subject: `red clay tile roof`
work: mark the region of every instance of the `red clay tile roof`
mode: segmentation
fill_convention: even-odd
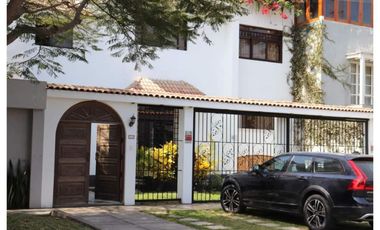
[[[164,98],[178,99],[200,101],[215,102],[226,103],[243,104],[252,105],[267,106],[286,107],[290,108],[313,109],[336,111],[353,112],[357,112],[372,113],[374,109],[354,106],[330,105],[320,104],[298,103],[297,102],[281,101],[262,100],[250,99],[232,98],[226,97],[216,97],[201,95],[191,94],[175,93],[160,91],[156,91],[158,90],[152,92],[135,90],[136,89],[123,89],[111,88],[95,87],[75,85],[55,84],[49,83],[47,88],[53,90],[63,90],[72,91],[89,92],[96,93],[117,94],[135,96],[142,96]]]
[[[205,95],[205,94],[192,85],[184,81],[168,80],[160,80],[144,78],[140,78],[132,83],[131,85],[126,88],[129,92],[138,93],[145,93],[170,94],[174,94],[195,95]]]

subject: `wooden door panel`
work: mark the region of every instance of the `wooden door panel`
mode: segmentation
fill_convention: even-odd
[[[98,199],[121,201],[121,190],[122,192],[121,183],[122,175],[121,171],[122,155],[121,157],[122,139],[122,129],[121,125],[109,125],[104,124],[98,125],[97,132],[97,142],[96,165],[96,175],[95,198]]]
[[[76,161],[76,163],[60,163],[58,167],[59,167],[60,177],[61,180],[66,178],[61,178],[64,177],[85,177],[87,174],[86,168],[83,166],[86,166],[82,163],[79,163],[79,165]]]
[[[84,205],[88,203],[88,186],[89,180],[88,176],[89,168],[90,137],[90,123],[77,123],[61,122],[58,126],[57,134],[56,165],[54,202],[54,206],[69,206]]]
[[[66,144],[61,142],[61,145],[58,153],[61,160],[62,160],[65,158],[71,159],[72,158],[84,158],[88,157],[86,155],[87,148],[86,146],[82,144],[78,145],[79,144],[75,145],[70,143],[71,144]]]

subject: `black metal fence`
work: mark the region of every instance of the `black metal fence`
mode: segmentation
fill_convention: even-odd
[[[240,171],[247,171],[255,164],[259,164],[283,152],[296,151],[333,152],[351,153],[355,151],[363,154],[368,152],[367,147],[367,120],[354,120],[319,117],[294,117],[277,114],[249,113],[245,112],[230,112],[196,109],[194,116],[194,138],[193,201],[218,201],[223,176]]]
[[[178,142],[178,133],[179,109],[170,107],[138,105],[138,140],[136,166],[136,193],[135,197],[136,201],[157,200],[172,200],[177,199],[177,176]]]

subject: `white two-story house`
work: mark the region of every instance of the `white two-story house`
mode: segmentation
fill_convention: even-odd
[[[14,161],[21,159],[30,169],[29,206],[35,208],[103,204],[117,204],[132,205],[137,202],[149,200],[179,200],[183,203],[217,200],[222,177],[232,172],[248,170],[252,166],[283,152],[294,151],[318,151],[372,154],[372,118],[373,70],[372,58],[373,40],[373,2],[369,0],[306,0],[300,7],[304,9],[302,16],[295,17],[289,11],[287,20],[276,14],[263,14],[252,8],[249,15],[238,17],[222,26],[218,32],[204,28],[213,45],[209,45],[200,39],[192,43],[180,39],[176,48],[158,51],[159,59],[152,61],[153,69],[144,66],[139,70],[134,70],[134,63],[122,63],[119,59],[111,57],[104,44],[104,51],[89,53],[88,64],[60,60],[66,74],[54,79],[42,73],[37,78],[48,83],[33,84],[19,80],[8,80],[8,159]],[[291,87],[293,83],[289,79],[292,55],[289,49],[285,33],[293,26],[302,26],[319,22],[326,26],[327,35],[333,42],[323,39],[323,57],[333,66],[346,66],[345,71],[339,72],[340,78],[347,82],[345,86],[321,73],[320,78],[326,104],[312,104],[293,102]],[[33,44],[15,42],[8,47],[8,57]]]

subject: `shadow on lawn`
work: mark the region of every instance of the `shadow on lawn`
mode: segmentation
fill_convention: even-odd
[[[244,214],[258,217],[268,219],[272,219],[278,221],[285,222],[291,224],[302,225],[306,227],[303,218],[299,216],[281,212],[270,211],[266,210],[248,209],[247,210]],[[348,221],[346,222],[341,222],[337,223],[335,230],[345,230],[349,229],[362,230],[369,230],[373,228],[366,222],[354,222]]]

